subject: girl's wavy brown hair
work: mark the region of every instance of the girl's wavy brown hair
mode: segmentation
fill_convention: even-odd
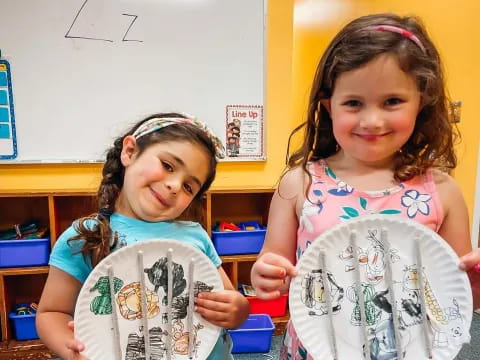
[[[408,140],[395,155],[394,164],[394,179],[401,182],[424,173],[427,168],[434,167],[448,170],[456,167],[456,157],[454,151],[454,146],[459,135],[455,126],[450,120],[449,109],[450,104],[445,90],[443,69],[439,54],[419,19],[411,16],[403,17],[393,14],[384,13],[360,17],[346,25],[334,38],[322,56],[318,65],[310,94],[307,120],[292,131],[289,140],[287,154],[287,170],[301,165],[307,174],[307,162],[329,157],[338,152],[339,146],[332,131],[332,120],[327,110],[320,101],[331,97],[335,88],[335,82],[340,74],[362,67],[381,54],[393,55],[398,61],[400,68],[415,79],[421,96],[421,109],[417,117],[413,133]],[[416,35],[425,48],[425,52],[414,42],[408,38],[397,33],[368,28],[376,25],[393,25],[407,30]],[[291,155],[289,151],[292,135],[304,129],[304,140],[302,146]]]
[[[145,122],[154,118],[187,118],[183,115],[178,113],[162,113],[149,116],[138,123],[123,135],[115,140],[113,145],[107,152],[102,172],[103,177],[97,192],[96,200],[99,211],[88,216],[80,219],[74,225],[78,234],[68,241],[82,240],[84,243],[81,251],[83,255],[90,258],[93,266],[107,256],[117,243],[117,234],[112,234],[108,213],[113,213],[115,209],[115,203],[123,186],[125,170],[120,158],[124,137],[133,134],[135,130]],[[139,156],[149,147],[155,144],[170,141],[186,141],[199,146],[209,155],[210,162],[207,179],[188,207],[177,220],[189,220],[203,223],[204,219],[202,200],[204,193],[208,190],[216,175],[216,147],[204,131],[194,125],[188,124],[173,124],[138,138],[136,142]]]

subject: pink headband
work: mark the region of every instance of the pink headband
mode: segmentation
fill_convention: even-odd
[[[421,42],[418,37],[409,31],[399,27],[390,25],[374,25],[376,26],[371,26],[368,28],[380,31],[388,31],[392,32],[397,33],[409,39],[419,46],[418,47],[424,52],[422,53],[426,53],[426,50]]]

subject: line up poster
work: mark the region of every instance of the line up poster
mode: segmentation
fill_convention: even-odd
[[[257,105],[226,105],[226,134],[225,143],[227,160],[265,160],[264,135],[263,106]]]

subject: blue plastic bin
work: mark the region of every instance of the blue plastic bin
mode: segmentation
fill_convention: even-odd
[[[8,240],[0,240],[0,267],[15,267],[38,266],[48,264],[50,249],[50,238],[45,238],[43,239]]]
[[[212,231],[212,241],[219,255],[248,254],[254,254],[259,253],[264,243],[266,231],[266,227],[262,225],[261,229],[255,230],[246,230],[226,232]]]
[[[274,325],[269,314],[250,314],[247,320],[242,324],[240,328],[233,330],[228,330],[232,339],[233,343],[232,353],[266,353],[270,351],[272,337],[274,329]]]
[[[39,338],[36,329],[35,322],[35,318],[36,314],[17,315],[16,313],[10,313],[9,318],[11,319],[16,339],[19,340],[26,340],[37,339]]]

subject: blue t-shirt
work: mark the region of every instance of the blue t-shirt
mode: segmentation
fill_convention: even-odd
[[[213,264],[217,267],[221,266],[221,261],[207,233],[198,223],[185,221],[148,222],[124,216],[115,212],[110,219],[110,225],[113,233],[117,233],[118,237],[117,247],[113,251],[119,248],[141,241],[157,238],[164,238],[175,239],[184,243],[190,244],[201,251],[209,257]],[[76,241],[68,241],[74,236],[78,234],[73,224],[63,232],[56,242],[51,254],[49,264],[56,267],[74,277],[83,283],[93,269],[89,258],[85,258],[81,252],[80,252],[84,242],[82,240]],[[223,360],[232,358],[230,354],[231,340],[224,329],[214,348],[208,358],[208,360]],[[93,219],[90,225],[95,226],[95,222]]]

